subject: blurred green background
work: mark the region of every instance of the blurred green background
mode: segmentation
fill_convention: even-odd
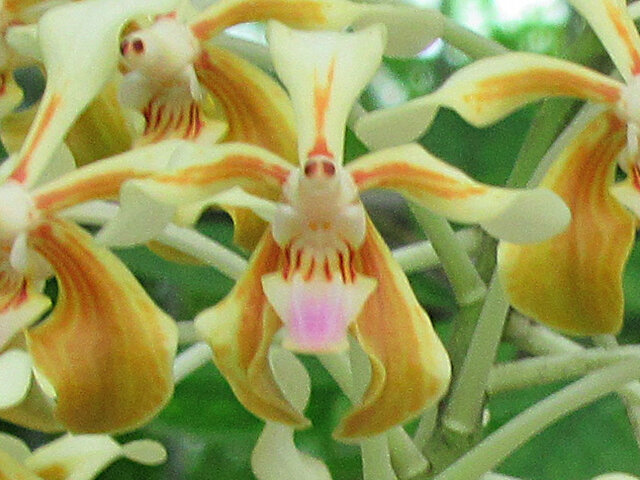
[[[169,451],[169,460],[163,467],[151,468],[120,461],[106,471],[100,479],[188,479],[243,480],[252,478],[249,462],[251,450],[261,429],[261,422],[243,409],[213,365],[201,369],[177,386],[174,399],[162,414],[141,431],[123,438],[153,438],[162,442]],[[640,475],[640,456],[621,403],[615,396],[610,396],[567,417],[526,444],[500,466],[500,472],[531,480],[583,480],[608,471],[623,471]],[[416,0],[419,5],[437,8],[481,34],[492,37],[512,49],[532,51],[573,58],[606,71],[610,68],[599,43],[562,0]],[[441,111],[434,125],[422,141],[431,151],[483,181],[503,185],[539,106],[535,105],[522,110],[492,127],[480,130],[467,126],[454,112]],[[232,282],[211,268],[185,267],[165,262],[141,247],[118,252],[156,301],[176,319],[188,320],[203,309],[219,301],[230,289]],[[341,445],[331,439],[331,432],[349,403],[314,358],[304,357],[314,383],[308,413],[315,427],[298,434],[299,447],[325,460],[336,480],[354,480],[362,478],[357,447]],[[397,103],[433,90],[453,71],[470,61],[464,55],[438,41],[418,58],[409,60],[388,59],[362,101],[370,108]],[[391,246],[398,246],[423,238],[405,206],[395,197],[375,195],[366,199],[374,220]],[[412,274],[411,280],[419,299],[442,333],[456,310],[455,301],[445,278],[440,271]],[[512,417],[562,385],[551,386],[503,394],[491,399],[489,405],[491,419],[486,431],[493,431]],[[622,340],[631,343],[640,342],[640,252],[636,248],[628,266],[625,279],[627,318]],[[200,223],[201,229],[229,246],[233,226],[224,214],[208,214]],[[353,158],[366,150],[353,136],[348,135],[347,156]],[[506,346],[501,353],[503,359],[515,358],[518,352]],[[28,434],[29,441],[37,445],[44,436]],[[2,425],[4,430],[23,433],[9,425]]]

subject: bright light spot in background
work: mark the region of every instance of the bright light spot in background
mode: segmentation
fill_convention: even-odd
[[[440,8],[442,4],[442,0],[410,0],[406,2],[406,3],[420,7],[425,8],[429,8],[440,9]]]
[[[495,17],[495,22],[499,24],[517,24],[529,19],[533,18],[547,24],[557,24],[564,23],[567,19],[569,15],[569,8],[567,4],[564,0],[493,0],[493,9]]]
[[[487,17],[487,13],[481,0],[467,0],[463,1],[458,1],[454,3],[453,14],[454,19],[463,25],[477,33],[483,35],[487,35],[490,30],[490,22]],[[511,0],[516,2],[521,0]]]

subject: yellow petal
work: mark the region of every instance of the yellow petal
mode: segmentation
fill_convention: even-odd
[[[89,105],[78,118],[67,134],[65,141],[76,159],[79,166],[104,158],[125,152],[131,148],[132,141],[123,112],[117,99],[117,83],[113,80],[105,88]]]
[[[530,53],[510,53],[503,55],[479,60],[456,72],[434,93],[410,101],[396,107],[370,113],[359,119],[355,129],[365,142],[377,148],[413,141],[420,137],[428,128],[439,106],[443,106],[454,109],[467,121],[476,126],[487,126],[506,116],[526,104],[551,96],[570,96],[614,105],[619,98],[624,85],[608,76],[567,61]]]
[[[286,93],[273,79],[256,67],[234,54],[223,49],[204,45],[202,54],[194,66],[202,86],[213,94],[219,103],[229,128],[225,141],[237,141],[260,146],[294,163],[296,162],[296,135],[291,105]]]
[[[198,315],[195,321],[198,332],[210,345],[214,354],[214,362],[229,383],[239,401],[250,411],[261,418],[300,428],[309,424],[302,414],[287,401],[277,384],[270,369],[267,356],[274,335],[281,326],[280,321],[268,303],[262,289],[261,280],[263,275],[277,270],[281,261],[281,250],[267,230],[254,253],[249,268],[230,293],[222,302]]]
[[[269,20],[277,20],[297,28],[334,29],[338,30],[348,26],[356,15],[358,8],[349,2],[338,0],[223,0],[213,4],[190,22],[193,33],[200,39],[204,40],[212,37],[228,27],[242,23]]]
[[[618,0],[567,0],[571,5],[586,19],[597,35],[622,75],[627,81],[640,72],[640,37],[627,9],[626,1]]]
[[[379,66],[385,41],[385,30],[379,25],[355,33],[317,32],[296,31],[276,22],[270,22],[268,36],[275,69],[288,91],[294,107],[298,137],[298,155],[301,163],[314,156],[323,156],[341,165],[343,158],[344,136],[347,117],[354,103]]]
[[[21,111],[12,113],[1,119],[0,137],[3,145],[9,154],[16,153],[22,146],[35,116],[36,108],[30,108]]]
[[[109,432],[129,430],[138,427],[151,419],[169,399],[173,391],[172,364],[177,342],[177,330],[173,321],[154,305],[133,276],[111,252],[96,245],[90,235],[74,225],[60,219],[50,219],[31,234],[33,247],[50,262],[58,278],[59,294],[55,308],[43,323],[28,332],[28,346],[36,366],[56,390],[56,415],[68,430],[78,432]]]
[[[523,246],[500,243],[499,260],[501,280],[511,303],[524,313],[546,324],[574,334],[589,335],[617,333],[622,325],[623,309],[622,272],[634,239],[635,220],[609,193],[615,169],[617,155],[625,145],[626,137],[625,127],[613,114],[605,112],[591,118],[562,152],[541,183],[550,188],[563,198],[572,211],[572,221],[565,232],[541,243]]]
[[[347,168],[361,191],[373,188],[391,189],[399,192],[416,202],[452,220],[467,223],[478,223],[494,236],[519,243],[539,241],[566,229],[570,216],[568,209],[557,195],[546,189],[509,189],[482,184],[473,180],[460,170],[441,161],[416,144],[409,144],[368,154],[348,164]]]
[[[388,248],[369,219],[364,245],[356,254],[358,262],[355,270],[378,280],[378,286],[366,303],[354,326],[354,333],[371,362],[372,378],[361,404],[353,409],[341,423],[334,435],[338,438],[354,440],[379,434],[418,415],[425,409],[435,404],[444,394],[449,384],[450,366],[447,354],[432,326],[428,316],[417,301],[403,272],[392,258]]]
[[[178,141],[168,141],[164,143],[130,151],[72,171],[33,190],[32,195],[38,209],[51,212],[63,209],[89,200],[106,199],[111,199],[116,197],[123,182],[130,179],[144,178],[153,173],[165,170],[169,165],[174,152],[185,143]]]

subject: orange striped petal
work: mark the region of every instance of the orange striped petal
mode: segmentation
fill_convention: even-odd
[[[122,25],[129,19],[137,15],[160,13],[171,8],[176,0],[157,0],[142,2],[131,2],[127,0],[116,0],[107,2],[72,2],[50,10],[39,20],[38,33],[47,74],[47,85],[33,125],[21,150],[15,159],[12,178],[19,182],[31,185],[37,181],[39,175],[57,146],[61,143],[66,132],[79,115],[115,74],[119,58],[117,46]]]
[[[341,423],[334,435],[340,439],[354,440],[379,434],[418,415],[425,409],[435,404],[445,393],[449,383],[450,367],[448,356],[433,328],[428,316],[417,301],[403,272],[392,258],[388,248],[369,219],[364,244],[356,254],[358,272],[378,280],[378,284],[355,323],[354,332],[361,346],[370,359],[372,370],[372,378],[361,404],[355,407]]]
[[[209,343],[214,353],[214,362],[229,383],[239,401],[250,411],[261,418],[300,428],[309,425],[309,421],[293,406],[287,401],[277,384],[269,366],[267,356],[273,337],[281,326],[280,320],[269,305],[262,288],[261,281],[263,275],[277,270],[282,260],[281,250],[272,237],[271,232],[267,231],[254,253],[247,272],[237,283],[229,295],[219,304],[205,311],[196,317],[196,327],[201,336]]]
[[[125,152],[131,148],[132,140],[123,111],[117,99],[117,85],[116,81],[111,81],[95,98],[78,118],[66,135],[65,142],[71,151],[79,166],[101,159]]]
[[[341,0],[225,0],[214,3],[190,22],[191,31],[201,40],[209,39],[228,27],[242,23],[269,20],[277,20],[297,28],[305,28],[334,30],[339,30],[349,25],[357,15],[359,10],[355,4]]]
[[[501,242],[499,252],[500,278],[511,303],[524,313],[544,323],[573,334],[588,335],[617,333],[621,327],[623,318],[622,272],[633,243],[636,221],[608,192],[613,179],[617,154],[625,147],[626,135],[624,126],[612,113],[604,112],[588,119],[549,170],[542,183],[562,197],[572,211],[572,221],[565,232],[541,243],[521,246]]]
[[[51,263],[58,279],[59,295],[53,311],[44,322],[28,331],[28,345],[35,365],[56,391],[56,416],[68,430],[76,432],[115,432],[133,429],[149,421],[170,398],[173,390],[172,367],[177,341],[177,330],[173,321],[152,302],[133,276],[111,252],[96,245],[90,235],[75,225],[60,219],[50,219],[30,234],[33,247]]]
[[[310,32],[296,31],[276,22],[270,22],[268,36],[274,67],[289,92],[294,108],[298,133],[298,153],[300,162],[304,164],[308,158],[321,156],[341,165],[343,159],[344,137],[347,117],[354,103],[380,64],[385,40],[385,31],[380,25],[350,34],[331,32]]]
[[[127,245],[149,241],[164,229],[167,223],[173,219],[176,213],[176,207],[185,206],[205,200],[217,193],[236,186],[241,187],[249,193],[265,198],[277,198],[293,167],[287,162],[265,150],[247,144],[225,143],[206,149],[201,147],[194,155],[207,161],[198,160],[192,165],[171,173],[155,175],[148,180],[135,180],[128,182],[123,186],[120,197],[121,208],[117,217],[103,228],[98,236],[101,242],[108,245]],[[141,218],[145,218],[145,228],[131,228],[140,223]]]
[[[63,209],[90,200],[115,198],[118,193],[123,182],[130,179],[144,178],[154,173],[163,171],[168,167],[175,153],[186,144],[179,141],[169,141],[164,143],[130,151],[72,171],[33,190],[32,195],[38,209],[51,212]]]
[[[219,103],[224,117],[230,129],[224,141],[237,141],[260,146],[294,163],[296,162],[296,135],[291,105],[286,93],[272,78],[253,65],[229,51],[204,44],[202,53],[194,66],[202,86],[211,92]]]
[[[479,60],[456,72],[434,93],[412,100],[401,105],[380,111],[371,112],[358,120],[356,131],[365,143],[377,148],[413,141],[423,135],[432,121],[439,106],[455,109],[466,121],[476,126],[487,126],[529,103],[551,96],[570,96],[614,105],[620,97],[623,84],[607,76],[570,62],[531,53],[510,53]]]
[[[360,191],[375,188],[391,189],[428,208],[455,221],[467,223],[478,223],[492,235],[518,243],[540,241],[563,230],[568,224],[570,217],[568,209],[557,195],[546,189],[521,190],[489,186],[475,181],[460,170],[445,163],[430,154],[417,144],[409,144],[365,155],[346,165]]]
[[[571,5],[585,18],[601,41],[623,77],[628,81],[635,75],[640,74],[640,38],[632,19],[629,14],[625,0],[567,0]]]

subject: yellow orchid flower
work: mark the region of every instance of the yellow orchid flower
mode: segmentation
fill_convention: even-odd
[[[600,39],[624,80],[620,81],[582,66],[558,59],[530,53],[510,53],[480,60],[455,73],[436,92],[399,107],[373,113],[362,120],[358,128],[364,139],[373,145],[375,131],[383,136],[382,144],[404,141],[422,134],[427,127],[435,105],[443,105],[453,109],[474,126],[487,126],[526,104],[550,96],[565,96],[581,98],[603,106],[606,111],[588,115],[561,140],[564,148],[551,151],[558,158],[541,183],[560,195],[571,208],[573,222],[566,232],[539,245],[517,246],[505,244],[500,246],[501,278],[511,303],[524,313],[542,322],[572,334],[589,335],[618,333],[623,323],[622,273],[633,242],[636,221],[620,204],[628,208],[637,217],[640,213],[640,151],[638,147],[640,127],[640,38],[623,0],[569,0],[570,4],[585,17]],[[627,174],[626,179],[614,185],[616,161]]]
[[[373,188],[392,188],[419,203],[461,222],[479,223],[499,237],[515,240],[541,240],[564,229],[569,219],[558,196],[546,190],[512,190],[481,185],[413,144],[363,156],[343,167],[343,147],[346,119],[353,103],[380,64],[385,42],[384,29],[379,25],[352,33],[295,31],[275,22],[270,29],[269,39],[274,66],[291,97],[297,122],[299,169],[272,153],[254,146],[226,142],[201,154],[208,159],[172,173],[124,183],[119,216],[100,233],[101,241],[112,244],[143,241],[161,231],[180,205],[191,204],[200,209],[210,204],[250,208],[271,224],[252,256],[248,270],[225,300],[196,317],[197,328],[213,349],[215,362],[247,409],[264,419],[300,427],[309,424],[300,411],[286,400],[276,383],[267,361],[267,353],[276,333],[284,326],[283,346],[293,351],[316,354],[345,350],[350,331],[369,357],[373,377],[361,404],[348,415],[336,433],[343,440],[372,436],[416,416],[443,395],[449,382],[449,360],[425,312],[419,305],[402,270],[391,258],[390,252],[366,214],[357,193]],[[130,226],[141,218],[158,219],[157,225],[140,230]],[[268,201],[277,191],[281,202]]]
[[[39,22],[39,34],[48,76],[43,99],[21,151],[0,165],[0,364],[21,373],[0,385],[0,417],[32,428],[92,433],[130,430],[148,421],[169,399],[173,390],[172,365],[178,338],[175,323],[152,302],[130,272],[109,250],[96,244],[90,235],[65,217],[64,209],[89,200],[115,198],[123,181],[163,170],[176,159],[174,154],[179,142],[160,144],[132,151],[73,171],[73,159],[62,143],[65,133],[117,68],[118,51],[103,48],[114,37],[130,14],[163,11],[168,2],[163,0],[141,4],[110,0],[88,0],[51,9]],[[50,300],[40,292],[44,280],[53,274],[58,281],[58,295],[54,306],[38,325],[33,325],[50,307]],[[35,383],[31,377],[31,366],[37,374]]]
[[[95,478],[108,466],[120,458],[125,458],[146,465],[160,465],[166,460],[166,451],[159,443],[148,440],[140,440],[121,445],[106,435],[66,435],[42,446],[31,452],[28,446],[18,438],[0,432],[0,477],[9,480],[45,480],[49,479],[68,480],[90,480]]]

